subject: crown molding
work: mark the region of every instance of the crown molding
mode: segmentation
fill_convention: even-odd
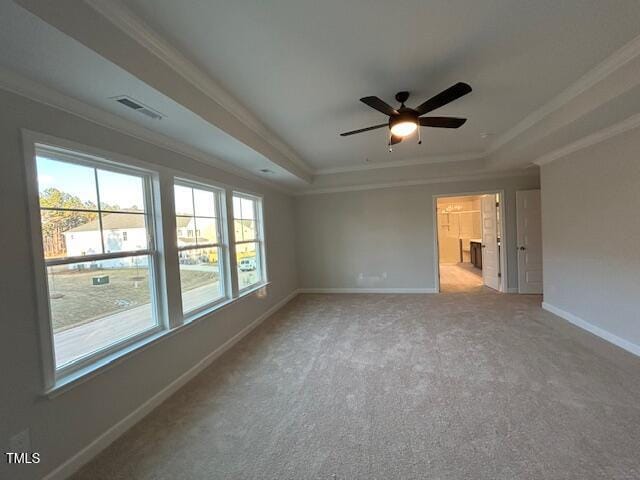
[[[497,172],[483,172],[471,174],[455,176],[437,177],[414,180],[407,180],[392,182],[357,185],[301,190],[293,193],[296,196],[301,196],[316,195],[348,192],[390,188],[414,186],[456,182],[486,180],[502,178],[539,176],[539,172],[536,168],[535,172],[530,168],[522,170],[516,170]]]
[[[66,112],[101,126],[184,156],[203,164],[214,167],[247,180],[261,184],[285,194],[292,195],[291,191],[279,185],[252,174],[228,162],[163,134],[158,133],[141,126],[136,123],[66,95],[32,80],[5,69],[0,68],[0,88],[13,93]]]
[[[447,155],[436,155],[404,160],[393,161],[373,163],[368,163],[361,165],[349,165],[342,167],[334,167],[314,170],[315,175],[326,175],[359,171],[402,167],[452,162],[472,160],[478,160],[484,158],[486,154],[479,152]]]
[[[494,152],[541,121],[550,114],[556,111],[612,74],[640,55],[640,35],[635,38],[594,67],[572,84],[545,104],[527,116],[508,131],[496,138],[486,153],[489,154]]]
[[[118,1],[84,0],[84,2],[181,76],[197,89],[219,105],[227,112],[279,152],[286,158],[309,175],[313,174],[313,169],[308,165],[283,141],[276,134],[272,132],[245,107],[206,73],[189,60],[154,31],[122,3]]]
[[[536,125],[550,115],[613,74],[633,60],[640,56],[640,36],[638,36],[598,64],[559,94],[524,118],[512,128],[498,137],[485,152],[427,157],[394,162],[388,162],[321,169],[315,171],[315,175],[326,175],[378,169],[420,165],[433,163],[450,162],[486,158],[503,146]],[[616,132],[618,128],[626,128],[628,120],[607,129],[541,157],[533,163],[540,165],[548,162],[582,148],[581,142],[600,142],[598,135],[609,135],[609,131]],[[611,133],[611,136],[627,130],[623,130],[618,133]],[[594,143],[589,143],[584,146],[588,146]]]
[[[533,163],[539,166],[545,165],[571,154],[602,142],[616,136],[639,127],[640,127],[640,114],[636,114],[616,124],[593,133],[576,141],[542,156],[535,160]]]

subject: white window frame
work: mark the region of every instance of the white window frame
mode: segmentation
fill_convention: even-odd
[[[244,198],[255,202],[254,217],[256,221],[256,239],[252,240],[243,240],[239,241],[234,238],[233,251],[234,264],[236,271],[236,286],[239,296],[253,291],[263,286],[268,283],[266,263],[264,231],[263,197],[258,195],[236,190],[232,190],[232,197]],[[257,243],[256,251],[258,258],[258,263],[257,267],[259,271],[260,280],[253,284],[240,289],[240,285],[237,261],[236,245],[244,244]],[[231,209],[232,224],[235,233],[235,214],[232,202]]]
[[[23,134],[31,234],[36,284],[40,339],[45,388],[45,392],[53,391],[61,385],[83,376],[88,372],[108,363],[110,358],[131,350],[164,332],[168,327],[166,315],[166,298],[161,280],[162,274],[161,251],[156,242],[160,215],[157,210],[158,178],[157,172],[114,157],[105,152],[95,153],[71,142],[59,141],[53,137],[23,130]],[[148,238],[148,249],[49,259],[45,260],[40,213],[39,186],[37,176],[37,154],[40,149],[50,152],[52,159],[118,173],[132,174],[141,177],[144,183],[145,216]],[[48,288],[47,267],[51,266],[127,257],[133,256],[148,257],[151,308],[155,326],[83,356],[72,362],[56,368],[55,347]]]
[[[31,244],[35,282],[35,291],[43,381],[43,394],[51,399],[101,373],[131,356],[197,322],[209,319],[212,313],[253,295],[261,295],[269,284],[266,265],[264,225],[263,197],[253,192],[235,190],[233,186],[166,166],[147,162],[121,154],[26,129],[21,129],[23,146]],[[153,296],[156,300],[157,330],[109,347],[109,351],[101,350],[99,355],[88,356],[83,364],[75,363],[73,369],[56,371],[53,336],[50,312],[47,275],[42,236],[36,162],[36,148],[38,144],[63,152],[71,152],[71,156],[98,162],[98,167],[112,170],[120,165],[124,172],[141,172],[149,176],[150,188],[145,190],[148,197],[146,212],[149,228],[153,228],[155,255],[150,264],[153,268]],[[226,298],[205,308],[183,314],[180,285],[174,191],[173,186],[177,179],[192,184],[197,188],[217,189],[220,193],[221,238],[226,247],[221,259],[224,263],[224,280]],[[262,281],[246,288],[239,292],[234,238],[233,195],[244,196],[258,202],[256,220]],[[141,250],[124,255],[140,255]],[[88,261],[84,256],[78,261]]]
[[[187,322],[195,319],[227,302],[231,298],[229,267],[229,249],[228,234],[226,226],[227,222],[226,194],[224,189],[213,185],[180,177],[174,177],[174,186],[176,185],[199,190],[208,191],[214,194],[215,204],[215,209],[217,214],[216,221],[217,242],[200,245],[179,247],[177,239],[177,229],[176,232],[176,248],[179,256],[180,252],[192,250],[211,248],[218,248],[219,278],[221,284],[223,296],[213,301],[191,310],[185,311],[182,306],[182,315],[183,321]],[[196,218],[195,209],[195,202],[193,202],[194,212],[194,218]],[[182,292],[180,288],[180,300],[182,305]],[[197,239],[197,224],[196,222],[195,238]],[[187,216],[175,214],[175,219],[179,216]]]

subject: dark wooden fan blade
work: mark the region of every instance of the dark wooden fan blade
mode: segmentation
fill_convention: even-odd
[[[403,137],[392,135],[390,140],[389,145],[393,145],[399,143],[403,140]]]
[[[398,115],[398,111],[379,98],[374,96],[370,96],[368,97],[364,97],[360,99],[360,101],[380,112],[386,114],[384,115],[393,116]]]
[[[387,126],[388,128],[388,123],[383,123],[385,124],[381,124],[365,128],[347,132],[341,133],[340,136],[348,136],[368,131],[381,128]]]
[[[467,83],[459,82],[431,98],[420,105],[415,109],[421,116],[427,113],[443,106],[467,94],[473,90]]]
[[[423,118],[419,118],[420,125],[422,126],[442,128],[458,128],[464,124],[468,120],[464,118],[450,117],[425,117]]]

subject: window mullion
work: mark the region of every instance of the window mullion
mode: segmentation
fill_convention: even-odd
[[[258,245],[259,253],[258,252],[259,257],[261,272],[261,277],[264,282],[268,281],[268,274],[266,260],[266,243],[265,234],[264,205],[261,199],[260,203],[256,205],[256,222],[259,241]]]
[[[93,167],[94,174],[96,191],[97,211],[99,224],[102,253],[106,253],[105,249],[104,240],[104,236],[102,219],[102,215],[100,210],[101,208],[100,196],[98,180],[97,168]]]
[[[227,209],[227,203],[226,190],[222,190],[217,192],[216,199],[216,205],[218,236],[218,253],[221,260],[219,268],[223,282],[224,294],[226,298],[233,298],[233,283],[231,275],[230,262],[230,254],[229,245],[230,241],[228,225],[229,216]]]
[[[232,297],[235,298],[239,296],[239,280],[237,262],[236,244],[235,237],[235,220],[233,206],[233,191],[226,191],[226,209],[227,215],[226,215],[229,240],[229,267]]]
[[[181,288],[180,287],[179,253],[176,234],[177,228],[173,181],[173,176],[166,174],[160,174],[160,206],[159,210],[161,214],[159,230],[162,234],[162,238],[158,240],[158,245],[162,245],[162,255],[164,266],[163,270],[166,296],[167,319],[169,328],[175,328],[183,323]]]

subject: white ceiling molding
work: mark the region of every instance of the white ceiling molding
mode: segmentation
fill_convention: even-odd
[[[640,114],[636,114],[623,121],[589,135],[577,141],[539,157],[534,163],[539,166],[547,164],[583,149],[590,147],[613,137],[634,129],[640,127]]]
[[[630,62],[640,56],[640,36],[638,36],[601,62],[559,94],[524,118],[512,128],[500,136],[483,152],[455,155],[436,156],[393,162],[373,163],[321,169],[315,171],[315,175],[327,175],[374,169],[401,167],[434,163],[449,162],[486,158],[503,146],[533,127],[575,99],[615,73]],[[573,149],[575,145],[581,143],[584,139],[540,157],[534,164],[540,165],[539,160],[552,158],[556,155],[563,156],[567,154],[562,151]],[[597,138],[602,132],[598,132],[593,138]],[[626,125],[626,121],[615,126]],[[616,131],[614,126],[611,131]]]
[[[5,90],[66,112],[101,126],[187,157],[193,160],[248,180],[289,195],[313,195],[409,186],[523,176],[538,175],[538,171],[530,169],[501,172],[483,172],[464,175],[438,177],[422,179],[324,188],[293,191],[252,174],[223,160],[174,139],[141,126],[136,123],[71,97],[5,69],[0,69],[0,89]],[[425,163],[421,158],[417,164]],[[460,156],[459,161],[467,159]]]
[[[8,91],[66,112],[96,124],[184,156],[209,166],[219,169],[247,180],[259,183],[272,189],[291,195],[291,191],[251,173],[230,163],[199,150],[189,145],[143,127],[138,124],[64,94],[19,75],[4,69],[0,69],[0,89]]]
[[[308,174],[312,174],[313,170],[284,142],[273,133],[246,108],[207,74],[201,70],[176,49],[163,39],[123,4],[119,1],[83,0],[92,8],[179,74],[192,85],[224,109],[278,151],[289,160]]]
[[[486,153],[492,153],[541,121],[550,114],[556,111],[612,74],[640,55],[640,35],[601,62],[563,91],[519,122],[512,128],[497,138],[490,146]]]
[[[407,180],[392,182],[369,184],[322,188],[316,189],[310,189],[294,192],[294,196],[316,195],[380,189],[414,186],[433,184],[485,180],[513,177],[530,177],[539,175],[538,169],[534,171],[530,168],[519,170],[496,172],[477,173],[455,176],[438,177],[413,180]]]
[[[393,168],[440,163],[474,160],[478,160],[485,157],[484,153],[479,152],[477,153],[469,153],[446,155],[432,156],[428,156],[420,158],[394,161],[385,162],[367,163],[360,165],[353,165],[341,167],[336,167],[323,169],[319,169],[314,172],[317,175],[325,175],[377,169]]]
[[[492,177],[497,172],[518,168],[525,160],[529,163],[545,151],[541,149],[528,156],[526,151],[513,155],[503,146],[511,142],[524,150],[551,133],[575,121],[621,93],[634,82],[640,83],[640,77],[635,80],[632,70],[640,56],[640,35],[602,61],[562,92],[515,124],[512,128],[498,136],[485,152],[471,152],[454,155],[439,155],[403,160],[353,164],[313,170],[293,150],[208,74],[193,63],[151,28],[121,0],[87,0],[77,3],[68,0],[54,7],[38,0],[17,0],[18,4],[37,14],[68,35],[81,42],[85,27],[70,15],[74,8],[82,7],[82,14],[100,20],[95,24],[105,30],[93,50],[188,109],[211,124],[220,123],[219,128],[233,136],[308,184],[301,190],[312,192],[344,187],[324,187],[313,191],[313,176],[337,175],[335,179],[322,178],[328,183],[345,184],[351,182],[340,178],[340,174],[378,170],[377,181],[390,180],[403,167],[478,159],[478,170]],[[159,66],[180,88],[174,88],[150,83],[143,70],[128,69],[118,63],[119,57],[108,50],[109,35],[120,37],[119,32],[129,45],[134,48],[139,58]],[[211,156],[182,143],[181,151],[173,150],[196,159],[198,153],[210,160]],[[602,87],[610,84],[618,85],[618,89],[607,98],[601,93]],[[193,93],[196,100],[180,101],[182,91]],[[574,136],[563,140],[565,144],[589,132],[586,128]],[[245,178],[265,182],[263,177],[256,177],[242,169]],[[443,181],[443,177],[424,180],[431,184]],[[224,120],[228,115],[233,130],[229,129]],[[222,116],[223,120],[219,122],[212,111]],[[194,150],[194,154],[184,153],[184,148]],[[207,107],[198,110],[198,101]],[[146,130],[150,135],[163,136]],[[61,18],[70,21],[68,26]]]

